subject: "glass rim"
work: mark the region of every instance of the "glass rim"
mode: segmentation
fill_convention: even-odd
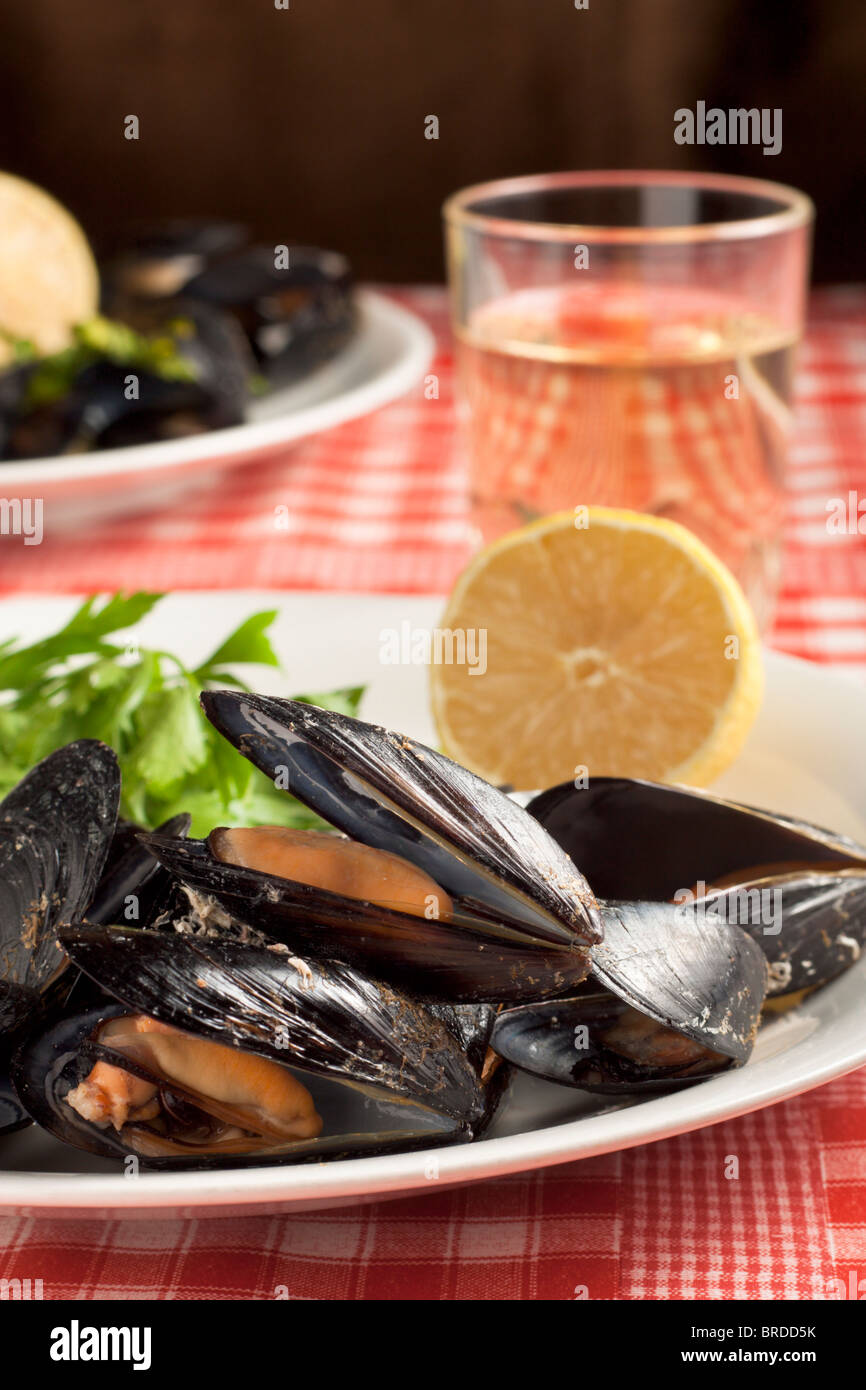
[[[777,182],[734,175],[661,170],[603,170],[563,172],[505,178],[470,185],[449,196],[442,205],[442,216],[447,225],[465,228],[491,236],[518,240],[638,244],[667,244],[723,241],[764,237],[810,225],[814,218],[814,205],[806,193]],[[473,211],[471,205],[479,200],[553,190],[650,186],[676,186],[769,199],[780,203],[778,210],[756,216],[704,223],[640,227],[549,222],[515,219]]]

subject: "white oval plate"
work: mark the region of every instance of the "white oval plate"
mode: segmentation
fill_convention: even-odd
[[[431,359],[434,346],[432,334],[421,320],[391,300],[371,291],[358,292],[360,322],[356,334],[343,351],[301,381],[252,403],[246,423],[189,437],[85,454],[0,463],[0,478],[5,495],[20,488],[30,496],[79,502],[110,494],[116,509],[126,493],[143,494],[183,479],[248,462],[270,452],[366,414],[400,397],[420,381]]]
[[[624,1104],[520,1076],[488,1139],[474,1144],[427,1152],[305,1166],[148,1175],[126,1180],[107,1163],[70,1150],[34,1128],[0,1141],[0,1210],[70,1216],[223,1215],[339,1206],[503,1175],[616,1150],[712,1124],[802,1092],[866,1062],[866,959],[797,1009],[764,1027],[749,1065],[675,1094]],[[716,786],[721,793],[814,820],[866,840],[866,724],[862,684],[850,677],[771,653],[767,657],[767,696],[743,756]],[[436,599],[299,594],[281,597],[275,643],[286,664],[285,677],[264,673],[259,688],[276,693],[368,682],[364,714],[430,742],[432,736],[423,666],[384,666],[380,660],[383,629],[434,626],[442,606]],[[173,595],[142,625],[141,642],[179,646],[193,662],[227,632],[229,625],[259,608],[276,606],[274,593]],[[71,609],[72,600],[12,600],[0,606],[0,638],[25,630],[32,638],[52,629]]]

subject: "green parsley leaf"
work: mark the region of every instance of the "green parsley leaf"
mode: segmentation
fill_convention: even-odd
[[[121,815],[152,828],[182,810],[192,814],[192,834],[202,836],[216,825],[284,824],[309,829],[323,824],[315,814],[276,787],[211,726],[199,706],[199,690],[216,685],[247,689],[235,666],[279,666],[267,632],[276,617],[276,610],[252,615],[237,627],[201,666],[190,672],[181,658],[169,652],[144,647],[136,640],[135,627],[155,607],[162,595],[143,593],[88,598],[57,633],[27,645],[14,640],[0,643],[0,795],[6,794],[36,762],[67,742],[86,736],[101,739],[117,750],[122,772]],[[297,698],[348,714],[357,714],[363,686]]]

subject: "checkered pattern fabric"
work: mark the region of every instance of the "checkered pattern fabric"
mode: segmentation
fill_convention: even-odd
[[[271,1218],[126,1222],[52,1221],[23,1215],[0,1218],[0,1278],[42,1279],[44,1298],[297,1299],[727,1299],[848,1298],[866,1295],[866,1068],[800,1097],[699,1132],[610,1156],[389,1203]],[[0,588],[11,590],[73,591],[127,588],[293,587],[418,592],[446,591],[467,552],[465,478],[453,418],[451,363],[440,290],[403,292],[401,299],[429,319],[439,337],[439,399],[426,400],[420,388],[403,402],[295,448],[280,460],[222,475],[211,489],[170,513],[140,517],[60,541],[47,539],[34,563],[0,551]],[[827,502],[866,492],[866,289],[853,288],[816,295],[798,383],[783,593],[772,641],[781,648],[809,658],[858,666],[866,662],[866,538],[827,532]],[[276,506],[287,506],[293,530],[278,533],[272,524]]]

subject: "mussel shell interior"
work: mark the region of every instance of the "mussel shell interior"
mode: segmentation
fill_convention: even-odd
[[[726,801],[697,790],[630,779],[598,777],[579,790],[569,783],[547,790],[530,801],[527,808],[581,868],[599,898],[664,901],[703,880],[708,886],[741,870],[751,871],[761,865],[866,865],[866,847],[815,826]]]
[[[163,1156],[139,1155],[142,1167],[162,1169],[263,1165],[297,1162],[426,1147],[472,1137],[468,1128],[455,1119],[418,1106],[372,1095],[364,1089],[292,1068],[310,1091],[325,1125],[320,1138],[268,1146],[248,1154],[213,1153],[191,1146],[188,1152]],[[17,1097],[35,1121],[63,1142],[104,1157],[136,1156],[135,1126],[102,1129],[84,1120],[65,1102],[65,1096],[87,1073],[93,1060],[81,1058],[82,1043],[93,1037],[104,1020],[129,1012],[123,1005],[101,1005],[76,1015],[61,1017],[18,1049],[12,1068]]]

